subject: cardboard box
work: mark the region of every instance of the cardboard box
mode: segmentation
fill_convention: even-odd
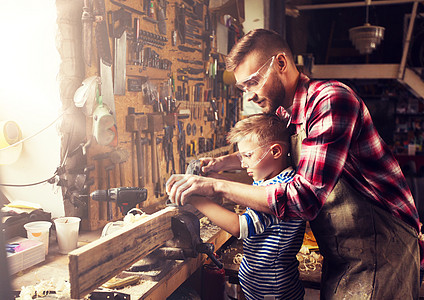
[[[9,270],[10,276],[22,270],[24,270],[41,262],[45,260],[45,252],[43,243],[39,241],[35,240],[31,240],[24,238],[19,237],[7,241],[7,244],[18,243],[19,247],[15,253],[7,253],[7,259]]]

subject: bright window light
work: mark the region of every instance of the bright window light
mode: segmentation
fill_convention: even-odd
[[[60,56],[56,48],[57,28],[57,20],[56,5],[54,0],[14,0],[0,2],[0,35],[2,39],[0,50],[0,121],[11,120],[15,122],[20,126],[23,138],[31,136],[50,124],[59,117],[61,108],[58,79],[60,63]],[[45,130],[24,142],[21,155],[17,161],[10,165],[0,165],[0,184],[24,184],[38,182],[51,177],[60,163],[60,135],[58,130],[60,123],[56,122]],[[63,215],[63,202],[60,189],[50,184],[46,183],[39,185],[21,188],[11,187],[0,187],[10,200],[21,200],[39,203],[45,211],[52,212],[53,216]]]

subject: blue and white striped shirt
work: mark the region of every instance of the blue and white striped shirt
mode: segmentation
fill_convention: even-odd
[[[273,296],[277,299],[288,299],[292,300],[303,299],[304,293],[304,289],[299,279],[298,263],[296,256],[302,244],[305,230],[305,221],[301,220],[295,220],[285,221],[279,220],[276,216],[263,213],[247,208],[246,212],[239,217],[240,223],[240,235],[239,239],[243,239],[243,258],[239,270],[239,280],[245,297],[250,300],[262,299],[266,296]],[[289,167],[273,178],[265,181],[255,181],[253,185],[263,186],[278,183],[290,182],[296,172]]]

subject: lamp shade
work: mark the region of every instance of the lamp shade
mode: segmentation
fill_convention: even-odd
[[[368,54],[372,53],[372,51],[376,49],[383,39],[384,35],[385,28],[383,27],[371,25],[368,23],[366,23],[362,26],[354,27],[349,30],[349,35],[350,39],[357,50],[362,54]]]

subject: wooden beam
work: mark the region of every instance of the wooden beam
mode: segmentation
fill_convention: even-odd
[[[398,77],[400,66],[399,64],[354,64],[350,65],[313,65],[311,78],[316,79],[392,79],[398,81],[404,85],[418,98],[424,98],[424,81],[417,73],[417,72],[409,68],[406,68],[403,78]],[[422,70],[416,70],[420,72]]]
[[[359,2],[335,3],[320,4],[304,5],[298,5],[294,7],[299,10],[309,10],[324,9],[341,8],[360,7],[367,6],[366,1],[361,1]],[[377,1],[373,1],[371,5],[373,6],[384,5],[404,4],[411,3],[416,1],[418,0],[379,0]]]
[[[69,255],[69,271],[72,299],[80,299],[94,290],[110,279],[162,245],[168,240],[173,238],[171,226],[171,218],[177,214],[179,210],[170,206],[143,219],[136,223],[129,225],[121,229],[73,251]]]
[[[354,64],[350,65],[314,65],[312,69],[312,78],[317,79],[397,79],[398,77],[399,64]]]
[[[415,72],[409,68],[406,68],[403,80],[400,80],[400,82],[408,86],[412,93],[418,98],[424,98],[424,83],[422,78]]]

